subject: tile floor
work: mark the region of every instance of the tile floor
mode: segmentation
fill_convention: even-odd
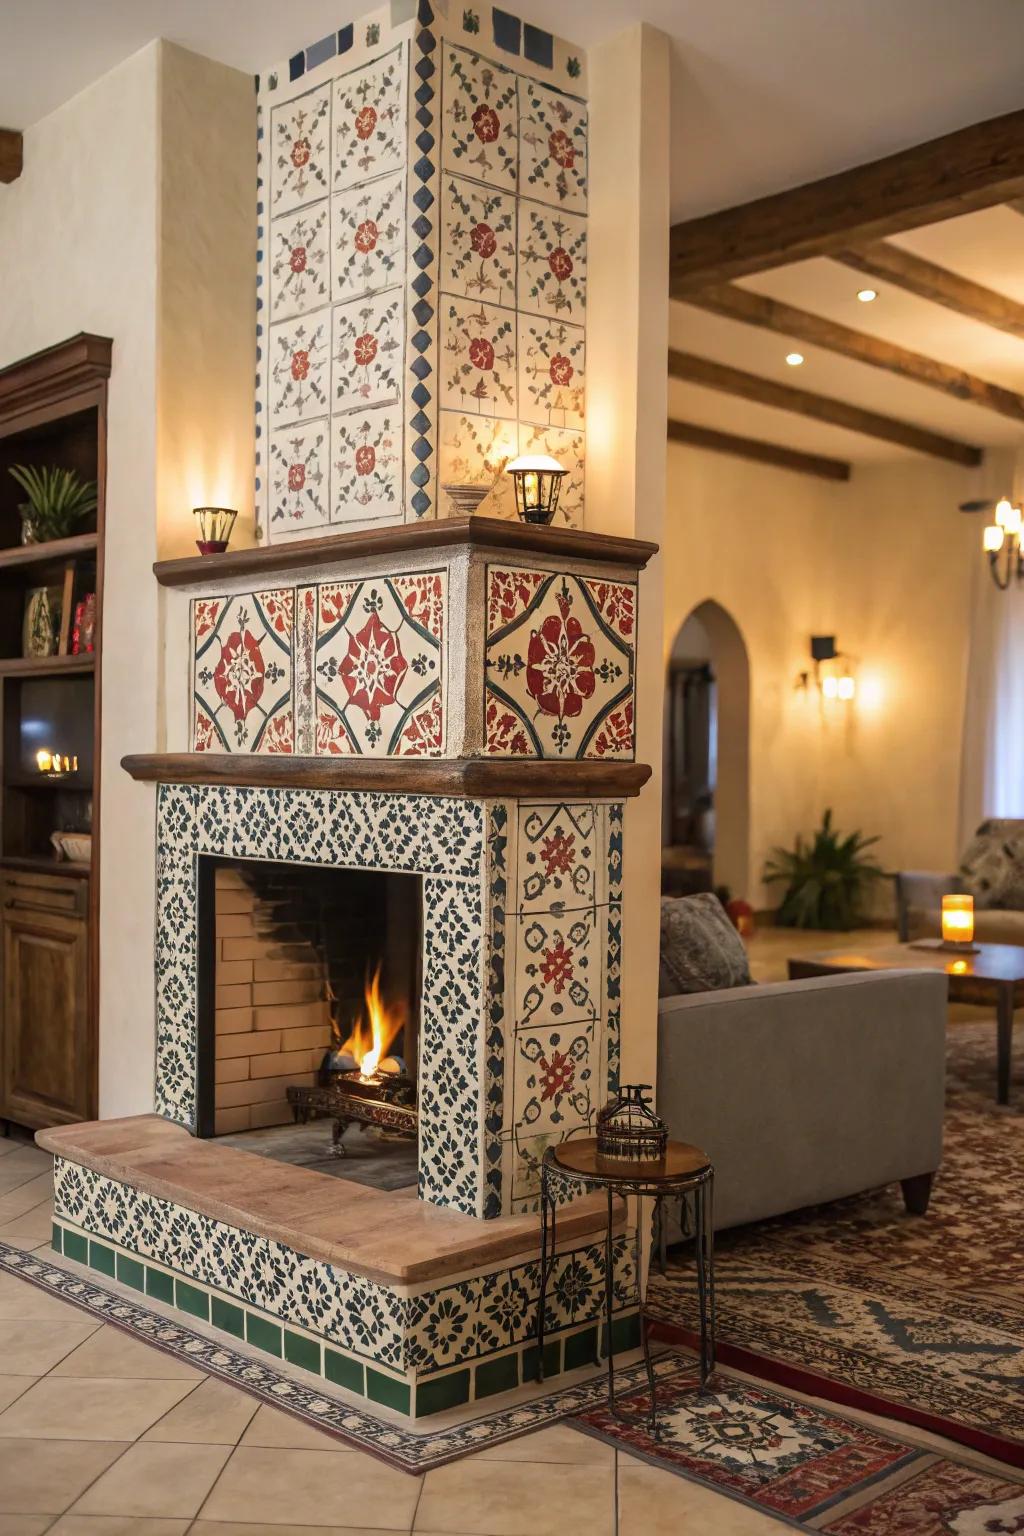
[[[17,1278],[0,1274],[0,1536],[286,1536],[368,1536],[369,1531],[430,1533],[434,1536],[576,1536],[763,1536],[781,1529],[777,1521],[649,1465],[565,1426],[554,1426],[417,1477],[397,1471],[78,1311]],[[24,1138],[0,1139],[0,1241],[32,1251],[48,1247],[50,1233],[50,1158]],[[784,974],[784,957],[795,950],[825,947],[819,934],[800,938],[767,931],[752,942],[753,969],[762,980]]]

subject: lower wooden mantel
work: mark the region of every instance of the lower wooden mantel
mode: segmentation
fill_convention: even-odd
[[[566,761],[481,758],[435,760],[400,758],[265,756],[242,754],[201,753],[128,755],[122,759],[122,767],[137,781],[196,784],[222,784],[248,787],[365,790],[472,798],[518,797],[597,798],[626,798],[636,796],[652,774],[650,765],[628,762]]]

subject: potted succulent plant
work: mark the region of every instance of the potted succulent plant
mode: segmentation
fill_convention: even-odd
[[[51,466],[38,467],[13,464],[8,471],[25,493],[28,500],[19,504],[23,543],[40,543],[67,537],[73,533],[78,523],[96,509],[97,503],[97,487],[95,482],[83,481],[75,471]]]
[[[885,878],[885,872],[871,857],[865,857],[864,851],[878,841],[877,837],[864,838],[858,830],[843,837],[832,829],[832,810],[825,810],[822,826],[808,843],[798,834],[793,851],[776,847],[767,859],[762,879],[767,884],[785,882],[782,902],[775,915],[775,922],[781,926],[839,931],[850,930],[863,920],[865,899],[869,890],[877,880]]]

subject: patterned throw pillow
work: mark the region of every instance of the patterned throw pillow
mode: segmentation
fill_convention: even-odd
[[[981,824],[964,853],[960,869],[965,888],[972,895],[978,909],[997,908],[1024,911],[1024,819],[990,819]]]
[[[709,892],[681,898],[663,898],[661,902],[661,921],[659,995],[664,996],[723,989],[751,984],[748,960],[743,944],[718,898]]]

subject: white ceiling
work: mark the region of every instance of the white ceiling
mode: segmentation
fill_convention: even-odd
[[[1019,444],[1024,430],[1016,421],[817,347],[681,304],[671,305],[671,342],[674,347],[921,426],[978,447]],[[742,286],[961,368],[986,380],[1024,393],[1024,341],[821,257],[744,278]],[[670,381],[670,415],[710,427],[857,462],[919,457],[909,450],[716,392]],[[894,242],[963,276],[1024,301],[1024,217],[1007,207],[997,207],[895,237]],[[878,299],[865,305],[855,296],[862,287],[875,287]],[[784,362],[788,351],[799,350],[806,361],[797,368]]]
[[[673,214],[678,220],[794,185],[1024,104],[1024,2],[1018,0],[633,0],[510,0],[510,8],[587,47],[641,18],[661,28],[673,38]],[[254,73],[372,8],[368,0],[205,0],[0,0],[0,125],[24,129],[158,35]]]

